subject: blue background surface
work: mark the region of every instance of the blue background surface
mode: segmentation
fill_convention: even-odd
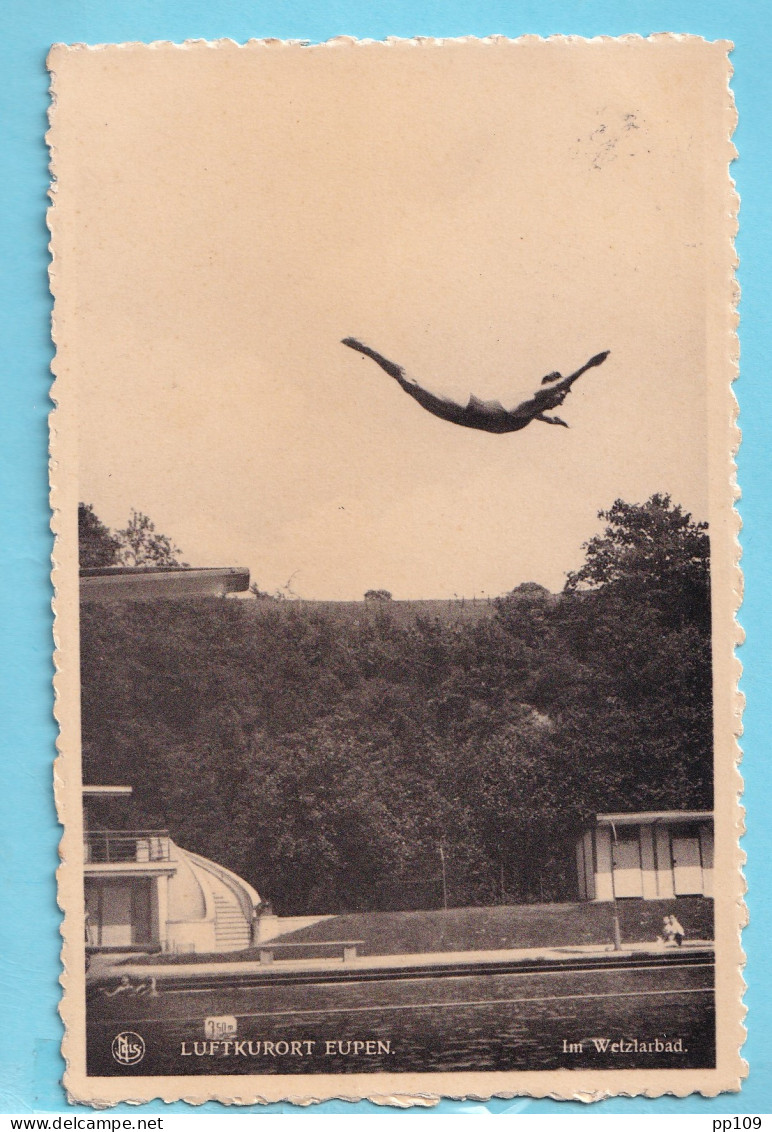
[[[53,725],[47,461],[50,361],[47,230],[45,224],[48,155],[43,141],[48,101],[45,56],[50,43],[205,38],[293,37],[317,42],[341,33],[362,37],[553,34],[608,35],[673,31],[734,40],[734,90],[741,118],[735,138],[741,156],[732,169],[742,198],[740,253],[742,374],[736,386],[744,438],[740,458],[746,599],[740,616],[748,637],[741,653],[747,702],[744,744],[749,833],[745,839],[751,923],[745,934],[750,1035],[745,1050],[751,1073],[739,1097],[604,1101],[599,1110],[608,1113],[769,1113],[772,967],[769,963],[772,833],[766,807],[772,800],[771,778],[765,771],[765,738],[772,721],[769,694],[771,636],[768,584],[771,503],[767,475],[771,423],[763,407],[771,333],[764,319],[770,284],[770,184],[772,177],[768,123],[772,101],[770,9],[756,0],[619,3],[615,0],[381,0],[143,0],[6,0],[0,19],[0,117],[4,134],[0,187],[2,372],[3,390],[0,429],[0,601],[3,649],[0,700],[3,768],[0,809],[0,1112],[61,1112],[68,1108],[60,1083],[59,920],[53,879],[59,834],[52,798]],[[520,1100],[440,1105],[436,1111],[586,1112],[584,1105]],[[331,1102],[309,1111],[383,1112],[375,1106]],[[192,1111],[155,1102],[144,1107],[145,1112]]]

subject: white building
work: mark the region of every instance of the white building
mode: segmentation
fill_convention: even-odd
[[[609,901],[620,898],[667,899],[679,896],[713,896],[713,812],[664,811],[656,812],[598,814],[593,825],[586,830],[576,843],[576,857],[580,900]]]
[[[84,872],[87,946],[92,950],[114,951],[223,952],[247,948],[256,938],[256,917],[260,896],[250,885],[228,869],[176,845],[164,830],[84,829]],[[88,786],[84,788],[85,811],[89,801],[131,795],[131,787]]]

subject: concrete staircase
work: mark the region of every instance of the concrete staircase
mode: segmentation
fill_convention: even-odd
[[[250,943],[250,926],[246,921],[242,910],[235,898],[229,898],[221,892],[214,891],[213,896],[215,907],[215,942],[217,951],[224,951],[238,950],[248,947]]]

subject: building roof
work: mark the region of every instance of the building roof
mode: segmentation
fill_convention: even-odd
[[[110,797],[131,795],[133,791],[133,786],[116,786],[84,785],[82,788],[83,795],[90,797]]]
[[[597,824],[610,825],[658,824],[668,824],[695,821],[713,821],[713,811],[698,811],[678,810],[676,811],[650,811],[634,813],[597,813],[596,818]]]
[[[133,600],[175,599],[214,596],[224,596],[229,593],[246,591],[249,587],[249,569],[241,567],[198,568],[161,566],[151,567],[114,567],[85,568],[80,571],[80,597],[82,602],[101,602]]]

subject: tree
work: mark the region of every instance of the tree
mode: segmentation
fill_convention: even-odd
[[[287,600],[285,596],[280,590],[273,593],[273,594],[260,588],[257,582],[253,582],[249,588],[249,592],[257,601],[274,602]]]
[[[112,532],[96,515],[92,505],[81,502],[78,508],[79,559],[81,568],[152,565],[169,566],[185,566],[176,558],[181,552],[168,536],[156,532],[155,526],[148,516],[133,509],[126,528]]]
[[[163,566],[184,566],[176,557],[182,553],[168,536],[156,532],[155,524],[146,514],[132,509],[127,527],[116,532],[121,548],[121,563],[128,566],[154,565]]]
[[[364,597],[365,601],[388,601],[392,600],[392,595],[390,591],[383,589],[370,589],[365,592]]]
[[[549,590],[541,584],[532,581],[521,583],[506,594],[503,598],[511,598],[536,601],[539,600],[549,601],[553,596]]]
[[[655,494],[644,504],[629,504],[617,498],[610,510],[600,512],[599,517],[607,522],[604,533],[593,537],[583,547],[587,553],[585,563],[578,571],[569,573],[565,590],[570,592],[606,590],[625,600],[645,600],[649,607],[656,609],[663,621],[673,625],[692,623],[709,633],[710,625],[710,548],[707,522],[693,522],[691,515],[672,502],[669,495]]]
[[[81,568],[94,568],[111,566],[120,564],[120,542],[97,517],[91,504],[80,502],[78,508],[79,563]]]
[[[563,645],[559,743],[575,756],[566,773],[566,787],[584,816],[596,809],[710,808],[712,797],[712,696],[709,541],[706,523],[697,523],[666,495],[655,494],[645,504],[628,504],[619,499],[599,516],[608,523],[604,531],[585,544],[585,565],[570,575],[554,616]]]

